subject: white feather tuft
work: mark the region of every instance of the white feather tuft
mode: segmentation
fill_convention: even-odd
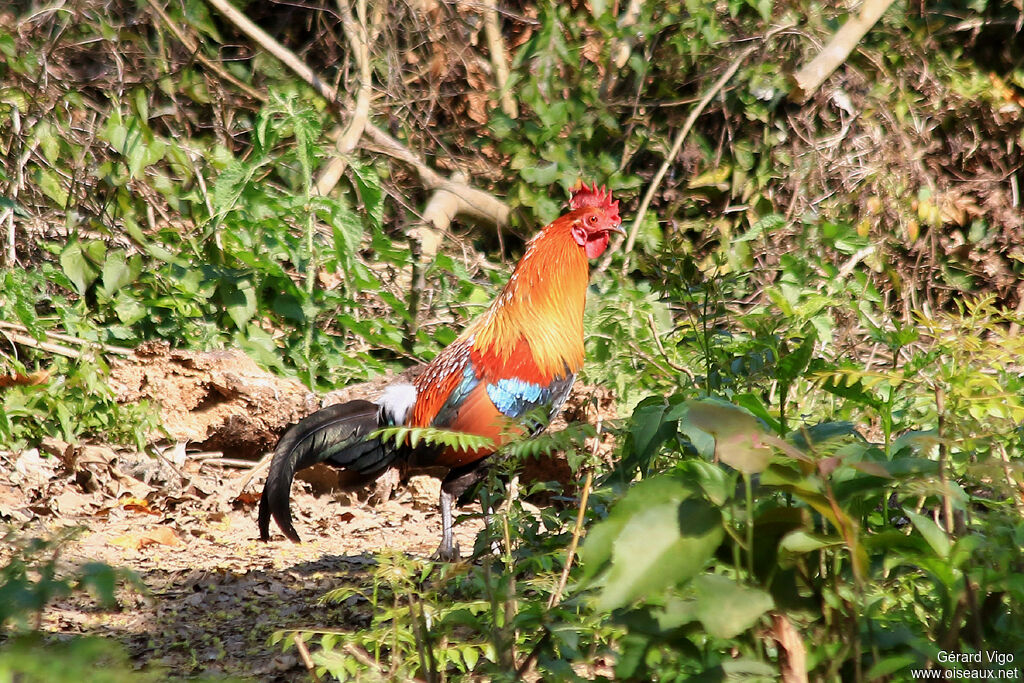
[[[381,424],[400,426],[404,424],[417,399],[417,390],[412,384],[404,383],[397,383],[386,386],[377,403],[380,407]]]

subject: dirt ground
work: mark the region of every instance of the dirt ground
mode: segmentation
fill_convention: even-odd
[[[412,477],[388,502],[368,504],[365,490],[358,495],[341,492],[312,495],[307,483],[296,483],[292,505],[304,543],[294,545],[278,534],[268,543],[259,542],[255,519],[256,494],[239,494],[248,471],[189,459],[171,475],[185,482],[164,482],[153,476],[148,484],[120,469],[133,469],[123,454],[115,456],[110,482],[101,482],[104,473],[92,463],[79,465],[99,487],[89,494],[60,459],[26,451],[15,459],[10,473],[0,477],[0,515],[12,518],[25,535],[47,536],[69,526],[82,527],[81,534],[61,549],[61,565],[67,569],[92,560],[137,572],[147,591],[121,590],[119,610],[102,611],[83,594],[55,602],[44,611],[43,630],[55,634],[88,634],[114,638],[125,645],[135,662],[160,664],[176,675],[221,673],[263,680],[294,680],[304,669],[294,654],[266,641],[275,630],[294,628],[346,628],[331,606],[318,604],[323,593],[357,579],[371,562],[374,551],[393,549],[425,558],[438,544],[440,521],[436,508],[437,480],[427,476]],[[456,538],[463,549],[470,549],[482,522],[473,517],[456,526]],[[103,457],[94,446],[93,463]]]
[[[191,354],[159,349],[114,365],[113,379],[123,400],[151,399],[165,406],[160,416],[167,433],[146,454],[99,445],[73,445],[49,438],[38,449],[0,453],[0,525],[26,536],[48,536],[70,526],[82,531],[61,549],[60,561],[65,570],[93,560],[132,570],[139,576],[146,590],[120,590],[118,610],[104,611],[83,593],[47,606],[40,625],[53,635],[88,634],[112,638],[125,645],[135,664],[158,664],[174,675],[222,674],[260,680],[294,680],[306,674],[294,651],[268,644],[268,636],[281,629],[346,628],[341,608],[318,602],[325,592],[359,579],[373,562],[373,552],[388,549],[426,558],[440,541],[439,480],[422,474],[410,477],[391,494],[371,485],[356,489],[339,488],[338,473],[322,465],[302,473],[293,488],[292,509],[303,543],[294,545],[277,532],[269,544],[257,540],[256,509],[265,474],[256,464],[287,425],[319,407],[321,401],[296,383],[272,377],[240,354]],[[466,555],[482,525],[478,504],[462,509],[455,536]],[[357,393],[371,397],[380,388],[375,383],[327,397],[324,402],[342,401]],[[562,479],[571,475],[563,463],[553,462],[533,478]],[[11,552],[0,546],[0,564]]]
[[[437,479],[416,475],[398,489],[393,500],[371,506],[364,492],[311,495],[308,483],[296,482],[292,506],[304,543],[292,544],[278,533],[269,543],[259,542],[255,516],[258,496],[239,490],[249,471],[187,460],[169,476],[185,481],[162,481],[157,474],[148,484],[121,469],[136,471],[122,454],[108,468],[95,466],[102,457],[93,446],[90,464],[78,464],[100,486],[85,494],[79,477],[57,458],[44,458],[32,451],[22,453],[0,479],[0,512],[27,536],[46,536],[70,525],[83,528],[78,537],[61,549],[60,564],[67,569],[92,560],[134,570],[146,588],[144,593],[124,589],[119,593],[120,609],[104,612],[83,594],[55,602],[44,610],[42,630],[54,634],[88,634],[114,638],[125,645],[137,664],[159,664],[174,674],[226,674],[261,680],[294,680],[304,669],[294,654],[266,641],[275,630],[303,628],[346,628],[332,605],[317,602],[327,591],[352,581],[372,563],[375,551],[391,549],[426,558],[437,546],[441,519],[436,511]],[[482,522],[472,517],[456,526],[456,537],[463,549],[470,549]],[[105,486],[101,469],[118,471]],[[462,513],[479,512],[479,506],[469,506]]]

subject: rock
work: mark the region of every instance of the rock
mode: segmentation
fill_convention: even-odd
[[[434,477],[426,475],[413,475],[407,480],[406,487],[412,498],[413,505],[417,510],[432,511],[436,509],[438,505],[441,481]]]

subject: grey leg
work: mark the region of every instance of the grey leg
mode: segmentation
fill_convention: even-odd
[[[440,499],[440,504],[442,519],[442,539],[439,547],[432,557],[437,560],[452,562],[460,559],[459,547],[454,543],[452,530],[453,520],[452,508],[458,499],[485,475],[486,467],[484,459],[475,462],[450,470],[442,481]]]
[[[452,508],[456,497],[442,487],[440,495],[440,505],[442,520],[442,537],[440,545],[432,557],[440,561],[451,562],[460,559],[459,547],[453,543],[453,519]]]

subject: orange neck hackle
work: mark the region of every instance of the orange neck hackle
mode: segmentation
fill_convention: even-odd
[[[582,367],[584,355],[583,336],[583,313],[589,277],[589,268],[587,256],[572,236],[572,227],[580,210],[574,210],[551,223],[529,241],[526,251],[505,287],[481,318],[466,330],[466,334],[474,336],[473,346],[479,353],[505,367],[511,363],[517,365],[518,376],[531,381],[546,382],[567,372],[575,373]],[[533,363],[524,363],[515,355],[529,351]],[[521,348],[524,341],[529,349]]]

